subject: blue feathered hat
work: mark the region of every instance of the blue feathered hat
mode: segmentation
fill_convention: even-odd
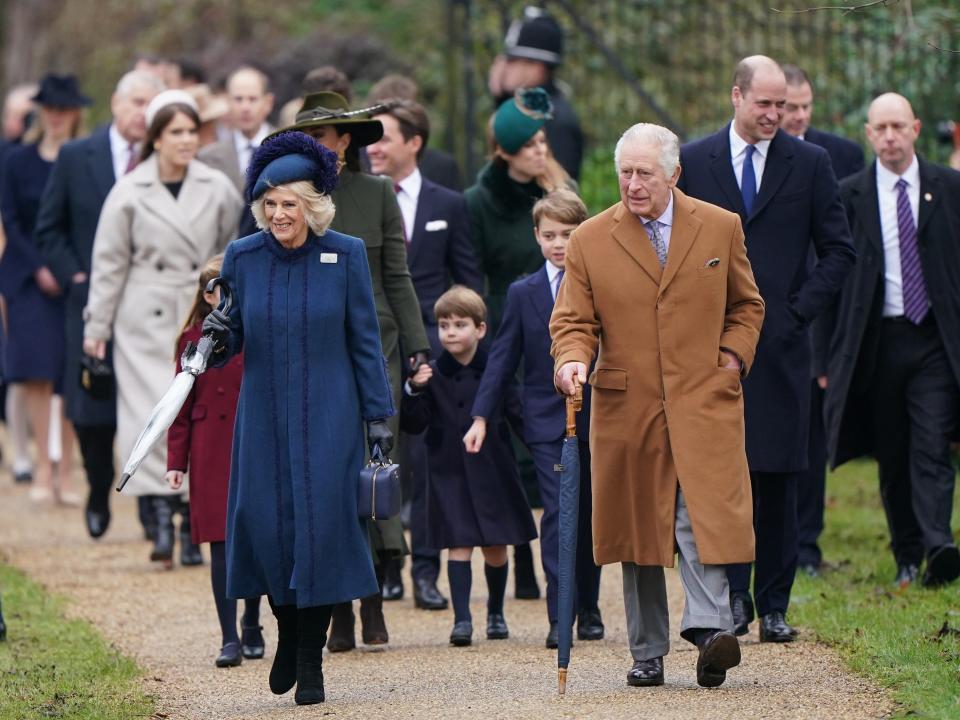
[[[283,131],[268,138],[254,151],[246,173],[245,196],[248,203],[257,199],[272,187],[303,180],[312,182],[317,191],[326,195],[331,194],[338,182],[338,164],[336,154],[305,133],[297,131]]]

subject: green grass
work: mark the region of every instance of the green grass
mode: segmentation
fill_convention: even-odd
[[[889,689],[900,706],[897,717],[960,719],[960,582],[933,591],[916,585],[902,592],[894,588],[895,565],[889,547],[889,537],[879,497],[876,469],[874,462],[849,463],[828,478],[826,529],[820,543],[826,560],[834,569],[826,571],[821,578],[798,577],[791,605],[791,621],[813,630],[821,641],[837,647],[851,668]],[[955,502],[954,518],[960,517],[960,503]]]
[[[119,720],[150,717],[154,712],[154,700],[143,693],[138,682],[141,672],[133,662],[121,656],[86,622],[63,617],[61,600],[49,594],[18,571],[0,563],[0,590],[8,629],[7,640],[0,643],[0,720],[25,720],[45,718]]]

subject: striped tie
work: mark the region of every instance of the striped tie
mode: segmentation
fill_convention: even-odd
[[[905,317],[915,324],[920,324],[931,308],[924,281],[918,245],[918,237],[907,191],[907,182],[901,178],[896,182],[897,198],[897,212],[901,266],[902,290]]]

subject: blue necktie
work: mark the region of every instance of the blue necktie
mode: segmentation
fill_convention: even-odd
[[[747,144],[742,172],[741,188],[741,192],[747,216],[749,217],[752,211],[757,192],[756,178],[752,158],[756,148],[752,145]]]

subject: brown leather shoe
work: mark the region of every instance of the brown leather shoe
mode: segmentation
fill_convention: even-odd
[[[383,598],[380,592],[361,599],[360,604],[360,615],[362,630],[362,639],[365,645],[381,645],[389,643],[389,638],[382,609]]]

